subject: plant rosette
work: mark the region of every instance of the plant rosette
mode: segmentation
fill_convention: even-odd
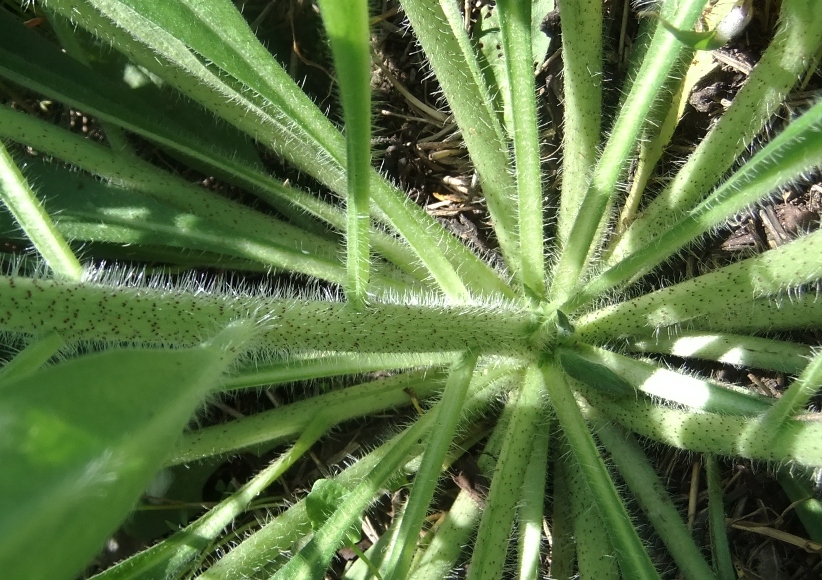
[[[821,328],[822,304],[813,289],[822,276],[822,231],[800,231],[773,248],[666,282],[660,271],[735,217],[815,174],[822,158],[822,101],[789,108],[792,117],[764,143],[759,136],[820,61],[822,14],[814,0],[783,0],[763,53],[732,100],[671,177],[659,162],[682,119],[689,92],[721,56],[707,51],[743,29],[755,8],[746,3],[664,0],[649,13],[624,15],[639,28],[627,53],[619,106],[610,112],[603,4],[597,0],[472,3],[404,0],[385,14],[371,15],[363,0],[322,0],[317,3],[341,107],[339,118],[329,118],[266,47],[269,9],[308,31],[293,5],[219,0],[50,0],[22,8],[8,1],[0,10],[0,75],[9,83],[0,112],[0,186],[4,237],[18,250],[0,275],[0,329],[8,362],[0,369],[1,569],[8,578],[76,578],[139,503],[241,451],[261,456],[252,475],[158,542],[109,568],[97,568],[95,578],[442,578],[467,566],[467,577],[660,578],[660,561],[688,579],[735,578],[726,529],[718,455],[783,466],[778,479],[792,498],[807,499],[810,470],[822,466],[822,425],[810,404],[822,381],[822,357],[815,345],[785,340],[790,331]],[[428,167],[467,151],[475,179],[462,180],[464,197],[438,194],[445,207],[481,199],[488,216],[493,253],[464,242],[373,165],[372,77],[389,79],[413,110],[392,114],[426,125],[427,143],[456,144],[424,159]],[[702,456],[707,473],[710,548],[698,544],[636,436]],[[395,416],[392,426],[339,469],[326,469],[285,502],[268,495],[339,424]],[[410,94],[376,48],[405,21],[442,91],[441,110]],[[250,389],[265,390],[277,405],[224,422],[190,421],[209,402]],[[785,389],[767,396],[685,370],[729,365],[786,377]],[[477,480],[446,501],[438,492],[455,461],[475,446]],[[561,60],[562,116],[551,119],[534,82]],[[388,527],[364,526],[370,506],[387,492],[403,491]],[[80,111],[95,123],[91,139],[48,120],[53,109]],[[561,184],[554,192],[556,169],[545,155],[547,138],[562,133]],[[818,513],[803,501],[797,509],[812,542],[820,542]],[[187,171],[217,177],[223,189],[194,184]],[[649,553],[648,529],[661,539],[665,554]],[[272,157],[295,176],[282,180],[270,170]],[[346,567],[336,555],[354,553]]]

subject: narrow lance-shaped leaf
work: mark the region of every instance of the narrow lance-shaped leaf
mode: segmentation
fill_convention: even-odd
[[[560,248],[568,243],[568,237],[587,190],[591,172],[596,163],[601,134],[602,104],[602,3],[598,0],[580,0],[572,2],[560,2],[558,7],[562,24],[564,108],[563,169],[562,188],[559,211],[557,217],[557,232]]]
[[[790,125],[729,179],[697,206],[660,230],[657,236],[612,267],[596,277],[562,307],[567,311],[572,311],[611,290],[650,271],[688,243],[726,221],[743,209],[819,165],[822,158],[822,103],[818,103]]]
[[[323,255],[327,258],[336,258],[337,244],[314,234],[310,234],[281,220],[275,219],[186,180],[134,156],[119,152],[30,115],[0,106],[0,135],[22,143],[44,153],[55,156],[103,178],[109,183],[133,192],[140,192],[161,202],[208,220],[244,237],[277,245],[286,245],[295,250],[304,250]],[[47,164],[37,163],[41,167]]]
[[[448,575],[455,565],[462,551],[462,547],[468,542],[480,519],[486,500],[475,489],[461,490],[445,518],[433,533],[433,537],[421,557],[415,563],[411,578],[415,580],[440,580]],[[493,473],[496,459],[499,455],[516,402],[510,398],[500,413],[499,418],[482,451],[477,458],[477,464],[483,475],[483,482]],[[516,376],[510,376],[505,391],[521,383],[522,379],[521,372]]]
[[[267,524],[259,531],[245,540],[199,577],[203,580],[240,580],[249,577],[278,558],[311,529],[304,508],[305,501],[301,501]],[[476,391],[467,398],[463,411],[465,417],[472,417],[493,405],[503,393],[514,386],[521,378],[520,369],[509,367],[501,369],[489,369],[488,373],[483,373],[475,382]],[[400,433],[344,470],[335,480],[352,489],[369,473],[386,459],[386,454],[405,433]],[[492,444],[493,438],[486,447],[486,454],[478,459],[482,469],[487,469],[488,460],[492,462],[498,451]],[[464,542],[445,546],[455,560]],[[460,537],[466,538],[470,532],[470,525],[468,530],[462,527],[453,531]],[[444,571],[435,576],[433,580],[440,580],[450,567],[446,563]],[[417,451],[422,452],[423,446],[421,441]]]
[[[511,115],[513,124],[510,129],[513,137],[517,189],[519,252],[521,263],[519,270],[521,282],[530,296],[538,301],[545,298],[543,239],[542,183],[535,94],[534,75],[531,56],[531,3],[517,0],[499,0],[497,6],[501,27],[511,105],[517,113]]]
[[[709,529],[711,540],[711,550],[713,558],[713,566],[718,580],[736,580],[737,576],[730,549],[725,520],[724,498],[717,459],[714,455],[706,454],[705,461],[707,475],[708,495]]]
[[[815,498],[815,479],[808,470],[798,470],[793,467],[782,466],[777,473],[777,478],[781,486],[792,503],[799,518],[802,522],[811,540],[822,545],[822,500]]]
[[[787,389],[773,405],[748,427],[743,435],[743,439],[757,439],[771,441],[780,437],[791,419],[802,412],[811,399],[822,387],[822,350],[814,356],[800,375]]]
[[[27,145],[38,151],[49,154],[103,178],[109,183],[157,197],[176,206],[233,228],[241,223],[244,236],[250,233],[278,244],[286,243],[299,251],[307,249],[336,258],[337,246],[283,222],[256,212],[187,182],[135,157],[118,152],[27,114],[0,107],[0,135]],[[226,178],[250,190],[287,215],[288,208],[313,215],[340,231],[346,230],[345,216],[339,209],[300,190],[290,187],[243,163],[235,157],[221,157],[219,150],[204,148],[192,152],[191,142],[184,140],[165,143],[179,153],[207,164]],[[388,259],[417,277],[421,276],[412,252],[395,238],[376,230],[371,236],[372,246]],[[145,115],[139,115],[132,121],[141,124],[130,128],[153,140],[161,139],[157,132],[158,127]],[[108,98],[96,107],[83,102],[83,108],[89,106],[100,114],[98,107],[114,106],[128,93],[112,92],[110,86],[95,96]]]
[[[42,256],[58,277],[78,282],[83,276],[82,266],[45,210],[4,145],[0,142],[0,199],[14,216],[17,222]]]
[[[578,213],[567,242],[561,249],[561,255],[555,268],[551,297],[563,301],[569,297],[586,269],[591,253],[599,243],[595,236],[605,211],[617,187],[617,183],[625,170],[631,153],[649,110],[655,101],[657,93],[665,81],[670,70],[683,48],[677,39],[659,26],[647,51],[654,56],[644,60],[630,91],[622,107],[600,158],[592,174],[590,185],[580,206],[586,209]],[[670,14],[672,22],[681,27],[690,27],[696,21],[706,0],[688,0],[681,2],[667,0],[663,3],[662,14],[666,16]]]
[[[52,332],[42,336],[37,336],[21,351],[15,355],[13,359],[0,368],[0,380],[6,381],[23,377],[36,371],[45,364],[61,349],[67,344],[57,332]]]
[[[334,554],[343,542],[345,535],[386,480],[399,468],[403,461],[431,428],[433,416],[429,413],[407,429],[381,462],[347,495],[345,499],[314,535],[312,539],[304,546],[273,576],[271,580],[312,580],[323,575]]]
[[[518,580],[537,580],[540,576],[540,567],[543,544],[542,540],[545,509],[546,482],[548,473],[549,438],[550,425],[546,417],[547,413],[543,412],[543,424],[539,426],[534,436],[534,442],[528,466],[526,470],[518,512],[518,529],[519,533],[518,552]]]
[[[581,383],[574,383],[584,394],[586,399],[601,413],[639,435],[679,448],[728,456],[733,455],[768,461],[793,461],[806,466],[822,466],[822,424],[816,421],[791,420],[786,423],[779,437],[773,441],[743,436],[747,429],[756,422],[756,418],[705,412],[700,413],[657,405],[645,399],[618,399],[610,397]]]
[[[92,0],[93,9],[82,6],[83,24],[91,29],[114,22],[143,44],[162,54],[170,65],[157,70],[165,80],[183,92],[200,100],[206,107],[259,140],[340,195],[346,192],[344,139],[256,38],[232,3],[227,0],[209,2],[207,6],[194,2],[152,4],[127,0]],[[401,233],[448,297],[455,301],[464,301],[468,296],[466,284],[484,291],[492,289],[511,294],[497,274],[452,235],[438,235],[434,219],[372,170],[370,189],[377,217]],[[51,6],[76,20],[80,15],[75,4],[61,0],[51,0]],[[113,36],[121,50],[130,51],[135,40],[118,35]],[[202,62],[201,57],[209,59],[210,66]],[[220,74],[215,65],[228,75]]]
[[[574,525],[571,501],[554,502],[552,513],[552,564],[551,573],[560,578],[572,578],[575,573],[575,558]],[[554,497],[571,498],[571,485],[569,481],[568,464],[571,456],[565,454],[560,456],[562,448],[554,459],[553,464],[554,480],[553,484],[554,492]]]
[[[593,438],[562,372],[558,367],[545,365],[542,369],[546,387],[559,422],[567,438],[575,459],[582,471],[585,480],[589,486],[615,549],[623,576],[635,579],[651,579],[658,580],[659,574],[655,569],[646,550],[631,523],[630,518],[604,463],[597,449]]]
[[[115,46],[140,59],[140,64],[161,75],[168,82],[251,135],[265,142],[309,174],[324,170],[317,178],[337,193],[345,194],[345,175],[340,161],[344,159],[344,141],[339,133],[270,56],[269,51],[258,42],[232,3],[209,3],[208,8],[198,7],[197,19],[207,19],[205,25],[225,35],[230,28],[247,49],[253,38],[255,78],[279,71],[279,78],[293,85],[292,92],[304,95],[300,101],[314,109],[313,118],[322,118],[326,136],[335,145],[333,155],[326,149],[311,148],[317,142],[303,133],[294,133],[295,122],[282,111],[271,111],[271,103],[287,102],[273,94],[267,84],[258,78],[253,90],[239,90],[235,82],[219,74],[200,60],[200,55],[208,57],[210,44],[196,46],[197,55],[165,28],[175,24],[175,34],[185,36],[194,30],[202,32],[204,26],[194,26],[199,20],[177,14],[171,19],[154,13],[155,9],[178,11],[177,3],[126,5],[115,0],[95,0],[95,5],[109,16],[104,16],[89,4],[77,4],[53,0],[49,5],[62,14],[115,42]],[[456,272],[457,266],[470,285],[480,291],[496,290],[513,297],[513,292],[492,269],[451,235],[434,236],[435,221],[401,192],[371,171],[371,195],[379,207],[378,216],[400,232],[446,294],[456,301],[464,301],[468,296],[464,281]],[[58,73],[43,68],[54,68],[53,62],[39,67],[36,82],[31,83],[26,72],[29,62],[11,52],[9,78],[48,93],[106,120],[139,130],[142,118],[129,109],[146,110],[131,98],[112,115],[111,102],[104,102],[105,110],[91,105],[107,100],[73,81],[64,87],[66,80]],[[189,155],[214,160],[201,143],[187,135],[185,149]],[[176,148],[178,137],[154,122],[152,131],[169,147]],[[404,267],[413,270],[417,264],[404,260]],[[394,245],[392,255],[407,254]],[[148,46],[166,56],[163,62]],[[267,179],[257,176],[253,180],[265,185]],[[251,178],[247,169],[240,169],[239,174]],[[0,17],[0,25],[20,26],[18,22],[9,25]],[[147,116],[156,120],[155,112],[148,109]],[[211,32],[204,37],[194,36],[205,43]],[[159,18],[157,25],[145,16]],[[263,94],[269,99],[255,98],[256,94]],[[5,63],[0,63],[0,72],[4,73]],[[142,9],[148,10],[148,15],[139,14]],[[0,34],[0,49],[5,38]],[[16,36],[26,36],[12,29]],[[88,76],[87,69],[78,74]]]
[[[822,300],[818,300],[814,293],[800,292],[799,296],[768,296],[745,303],[737,303],[724,309],[720,315],[713,313],[694,318],[692,324],[696,328],[712,331],[742,333],[815,328],[822,326]]]
[[[0,531],[4,540],[0,546],[0,569],[10,578],[73,579],[127,515],[193,412],[253,332],[253,324],[239,322],[224,330],[211,342],[188,350],[118,350],[79,358],[14,381],[0,383],[1,414],[0,461],[3,466],[0,489]],[[146,381],[147,370],[155,376]]]
[[[168,538],[98,574],[94,580],[153,580],[159,577],[167,578],[176,577],[198,556],[213,543],[230,522],[247,508],[250,502],[270,485],[311,448],[331,424],[327,417],[321,412],[308,424],[292,446],[240,488],[196,520]]]
[[[486,505],[478,531],[469,574],[469,579],[495,579],[501,577],[507,555],[511,529],[515,515],[515,507],[520,498],[520,491],[534,444],[534,434],[543,416],[544,387],[542,374],[535,364],[531,364],[526,371],[524,379],[517,393],[511,395],[517,399],[494,472]]]
[[[625,255],[643,248],[683,212],[692,209],[707,194],[730,168],[736,158],[745,151],[807,68],[812,55],[822,46],[822,13],[814,3],[803,0],[784,0],[781,5],[779,27],[773,39],[726,112],[720,117],[714,127],[701,141],[669,185],[647,206],[619,240],[608,258],[608,265],[613,265]]]
[[[737,366],[745,366],[776,371],[794,375],[799,373],[806,367],[811,356],[811,347],[803,344],[736,334],[726,334],[703,332],[682,332],[672,336],[661,335],[634,340],[628,344],[628,349],[635,352],[650,352],[672,354],[679,357],[711,360]]]
[[[429,412],[436,413],[435,425],[414,482],[408,502],[397,530],[393,548],[383,563],[386,578],[401,578],[407,576],[419,534],[441,472],[443,460],[450,445],[477,360],[477,355],[467,350],[452,367],[441,402]]]
[[[584,475],[566,443],[562,448],[563,454],[557,472],[565,481],[560,484],[570,512],[573,535],[572,539],[571,552],[576,551],[576,568],[581,578],[595,578],[605,580],[620,580],[619,565],[614,555],[614,545],[607,533],[603,533],[605,526],[592,491],[586,483]],[[573,554],[569,554],[571,558],[573,566]],[[559,440],[565,440],[561,435]],[[573,577],[572,573],[567,577]]]
[[[688,106],[688,99],[695,85],[707,74],[716,67],[711,53],[697,53],[688,65],[688,55],[683,54],[674,67],[675,73],[670,75],[662,89],[657,103],[652,109],[640,136],[634,169],[626,177],[630,185],[614,224],[615,230],[608,240],[609,244],[603,251],[603,257],[607,257],[608,249],[637,218],[637,214],[657,165],[668,146]],[[704,26],[710,26],[720,18],[720,13],[727,5],[722,4],[706,9],[703,14]],[[632,62],[635,67],[645,55],[644,50],[647,46],[640,41],[637,46],[631,48]],[[640,24],[640,30],[650,29],[657,23],[646,20]],[[626,75],[631,78],[633,73],[630,67]],[[641,39],[644,32],[639,32]]]
[[[429,64],[434,71],[450,106],[477,171],[494,225],[495,232],[507,264],[513,272],[520,267],[515,216],[509,201],[516,187],[510,173],[510,161],[507,145],[500,122],[491,99],[491,88],[486,85],[477,59],[474,46],[467,35],[458,5],[450,0],[431,1],[425,0],[404,0],[403,7],[425,52]]]
[[[514,306],[482,307],[437,304],[415,305],[377,303],[361,312],[342,302],[272,298],[261,295],[173,291],[162,288],[121,287],[90,283],[80,285],[50,280],[0,276],[0,329],[29,333],[56,330],[68,340],[101,340],[175,344],[181,346],[196,344],[203,329],[213,328],[241,317],[255,316],[263,325],[257,348],[324,351],[391,352],[417,352],[460,351],[474,344],[480,353],[489,350],[501,355],[525,352],[528,348],[528,336],[534,324],[534,317],[530,311]],[[122,315],[131,318],[128,326],[121,324]],[[431,333],[432,327],[443,331]]]
[[[345,124],[347,182],[346,208],[347,214],[346,245],[348,274],[346,288],[348,299],[361,306],[365,304],[370,262],[369,230],[370,226],[369,192],[370,188],[370,60],[368,26],[368,3],[364,0],[320,0],[321,13],[333,54],[344,112]]]
[[[304,356],[290,355],[283,360],[265,364],[255,363],[239,370],[221,383],[221,390],[230,390],[267,385],[275,385],[303,380],[317,379],[326,377],[361,374],[377,371],[404,369],[419,367],[435,368],[447,365],[453,360],[453,354],[445,351],[435,353],[413,353],[396,355],[384,354],[339,353],[313,354]]]
[[[178,465],[212,456],[226,454],[242,449],[271,445],[291,439],[303,432],[323,409],[334,409],[334,424],[386,410],[395,407],[406,406],[412,402],[406,389],[411,389],[419,399],[425,399],[441,389],[444,378],[440,371],[406,373],[380,379],[313,397],[285,406],[248,416],[225,425],[216,425],[187,432],[181,438],[175,450],[167,459],[166,465]]]
[[[706,411],[740,415],[756,415],[769,408],[772,400],[745,390],[725,387],[697,376],[692,376],[645,361],[641,361],[608,350],[579,342],[570,347],[559,347],[556,351],[556,356],[565,371],[574,378],[611,395],[635,398],[639,392],[692,408]]]
[[[297,272],[339,284],[345,283],[346,272],[337,255],[335,244],[287,225],[284,229],[274,219],[268,228],[284,245],[270,240],[274,235],[259,238],[260,229],[253,226],[260,220],[238,218],[237,223],[246,223],[249,227],[245,233],[235,224],[229,225],[178,209],[129,189],[124,189],[81,173],[70,171],[56,164],[33,161],[28,168],[54,209],[57,229],[69,239],[127,245],[142,244],[203,251],[246,259],[279,270]],[[372,291],[378,294],[406,291],[408,285],[401,280],[385,278],[383,267],[374,275]],[[164,185],[174,187],[174,179]],[[207,206],[213,200],[202,200]],[[301,240],[306,245],[300,248]]]
[[[597,436],[604,445],[620,473],[637,499],[640,507],[647,516],[676,561],[682,575],[689,580],[709,580],[712,576],[712,571],[702,556],[668,492],[635,437],[617,425],[604,419],[593,423]]]
[[[647,333],[648,328],[653,329],[687,321],[694,318],[736,307],[741,303],[749,303],[756,298],[771,295],[815,280],[822,276],[822,262],[818,258],[822,249],[822,231],[817,231],[778,248],[661,290],[627,301],[603,308],[580,318],[577,322],[578,337],[594,342],[605,336],[629,336]]]
[[[514,125],[512,118],[515,108],[511,103],[505,52],[502,49],[502,35],[499,14],[494,4],[477,5],[476,22],[471,21],[472,34],[470,38],[461,34],[456,30],[469,28],[464,15],[456,4],[442,0],[440,4],[447,18],[452,31],[457,38],[464,54],[469,53],[466,62],[477,79],[477,85],[489,92],[491,107],[508,133]],[[533,0],[530,4],[530,27],[532,64],[538,68],[545,63],[548,49],[553,37],[543,30],[543,23],[546,17],[555,7],[555,0]],[[479,64],[479,70],[473,70],[474,63]]]

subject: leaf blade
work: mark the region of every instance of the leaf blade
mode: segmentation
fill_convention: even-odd
[[[0,456],[3,466],[2,492],[0,566],[12,578],[71,578],[80,571],[126,515],[173,444],[191,414],[234,357],[222,347],[248,339],[249,325],[239,324],[225,330],[212,344],[176,351],[133,349],[89,355],[0,385],[2,438]],[[146,369],[158,374],[147,381]]]

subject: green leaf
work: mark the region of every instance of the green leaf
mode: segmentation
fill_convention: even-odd
[[[160,53],[170,66],[158,69],[166,81],[249,134],[340,195],[345,193],[345,148],[342,136],[256,38],[232,3],[228,1],[157,3],[135,2],[131,0],[94,0],[94,9],[62,0],[51,0],[50,6],[90,28],[107,27],[118,49],[140,53],[144,65],[155,59],[153,51]],[[496,274],[453,236],[431,236],[435,226],[433,218],[372,170],[370,176],[371,194],[378,217],[393,227],[405,238],[446,294],[456,301],[464,301],[469,295],[462,278],[488,288],[501,289],[504,285]],[[114,22],[129,34],[124,36],[122,30],[111,31]]]
[[[363,512],[372,498],[394,472],[399,468],[409,455],[427,435],[432,426],[432,414],[428,413],[403,432],[402,436],[394,441],[389,451],[378,465],[368,473],[346,497],[346,501],[339,504],[325,522],[315,533],[313,538],[306,544],[273,576],[273,580],[311,580],[321,577],[328,566],[334,554],[355,522],[361,520]]]
[[[629,351],[672,354],[679,357],[718,361],[726,364],[771,370],[794,375],[799,374],[807,365],[813,353],[810,346],[797,343],[743,335],[699,332],[682,332],[674,336],[657,335],[632,341],[628,346]]]
[[[569,338],[575,331],[575,329],[568,318],[561,310],[556,310],[556,324],[559,335],[564,338]]]
[[[429,65],[436,75],[476,169],[494,226],[495,233],[508,266],[513,272],[519,268],[516,222],[510,198],[515,189],[515,183],[510,172],[510,159],[507,142],[492,96],[499,86],[488,84],[481,70],[474,47],[466,32],[462,15],[456,3],[448,0],[438,2],[418,0],[405,0],[403,8],[425,53]]]
[[[605,366],[595,363],[567,348],[557,349],[557,358],[563,370],[572,377],[592,387],[603,390],[614,395],[631,395],[636,393],[636,389],[627,381]]]
[[[323,239],[242,205],[199,186],[190,183],[134,156],[123,154],[27,114],[0,107],[0,136],[21,142],[39,152],[53,156],[103,178],[108,186],[126,188],[135,193],[141,193],[240,232],[244,235],[279,245],[287,244],[300,253],[304,250],[321,254],[337,262],[338,244],[326,239],[334,234],[302,212],[311,213],[325,221],[333,228],[345,231],[345,217],[343,212],[308,194],[279,182],[241,162],[239,158],[220,157],[217,149],[205,150],[204,144],[224,139],[220,132],[213,132],[211,140],[200,138],[200,158],[184,143],[166,142],[167,147],[179,147],[171,152],[196,167],[207,166],[206,173],[213,173],[253,191],[297,224],[309,222],[312,231],[319,232]],[[409,252],[399,246],[399,241],[383,232],[372,232],[372,242],[375,249],[410,272],[415,272]],[[146,114],[135,120],[144,124],[131,128],[150,139],[164,141]],[[127,92],[110,95],[111,102],[101,104],[105,112],[130,96]],[[63,191],[59,187],[56,192],[48,192],[50,202]],[[79,108],[97,110],[92,104],[83,101]],[[90,224],[85,230],[89,236],[99,232]],[[93,223],[103,228],[106,220],[94,219]],[[174,135],[183,136],[181,128]],[[64,65],[58,58],[56,67]]]
[[[45,364],[67,344],[57,332],[52,332],[45,335],[36,337],[10,361],[0,368],[0,381],[8,381],[26,376],[36,371]]]
[[[737,578],[730,548],[725,522],[726,516],[724,506],[724,497],[718,461],[714,455],[705,453],[704,459],[707,476],[708,496],[708,508],[709,528],[711,539],[711,551],[713,558],[713,566],[718,580],[733,580]]]
[[[602,77],[603,55],[602,51],[603,9],[600,0],[577,0],[561,3],[558,8],[562,24],[563,83],[563,97],[565,101],[563,116],[564,141],[563,174],[560,204],[557,214],[557,234],[559,247],[567,244],[570,233],[583,202],[598,155],[601,136],[602,114]]]
[[[739,156],[746,155],[749,146],[755,139],[813,60],[810,55],[817,54],[822,43],[822,13],[813,3],[802,0],[787,0],[781,3],[779,26],[772,41],[735,97],[730,107],[698,145],[685,164],[667,186],[650,202],[617,242],[607,263],[613,265],[629,253],[658,243],[650,241],[662,232],[669,231],[671,223],[693,208],[709,194],[729,171]]]
[[[610,136],[591,175],[590,183],[581,205],[585,210],[578,213],[556,265],[551,293],[551,298],[564,300],[573,294],[573,290],[590,264],[590,260],[605,233],[600,224],[618,189],[618,182],[627,169],[630,157],[652,108],[674,65],[681,57],[683,47],[668,35],[657,30],[647,50],[654,56],[644,60],[610,132]],[[663,4],[662,13],[670,17],[679,25],[690,26],[696,21],[705,3],[703,0],[687,0],[680,2],[667,0]]]
[[[580,468],[584,481],[589,487],[603,521],[604,527],[615,549],[620,568],[625,578],[638,579],[658,580],[659,576],[631,521],[625,505],[618,493],[613,480],[598,450],[590,430],[581,413],[577,402],[560,369],[552,365],[544,365],[541,369],[545,379],[545,384],[558,420],[570,446],[573,456]]]
[[[190,565],[191,561],[209,547],[232,521],[248,508],[250,502],[275,481],[302,456],[326,432],[329,422],[324,413],[318,413],[291,447],[239,489],[189,525],[162,541],[95,576],[96,580],[154,580],[159,577],[166,578],[176,578]]]
[[[745,432],[756,422],[756,418],[705,412],[700,413],[658,405],[648,400],[610,397],[578,381],[574,388],[579,387],[588,402],[602,413],[638,434],[678,448],[724,455],[736,455],[764,461],[795,462],[801,465],[816,467],[822,465],[822,426],[819,421],[795,420],[787,422],[781,434],[773,441],[746,436]]]
[[[371,81],[368,18],[368,3],[362,0],[320,0],[321,12],[330,43],[337,73],[345,122],[347,188],[346,197],[347,212],[346,245],[348,274],[346,288],[348,299],[361,307],[365,304],[370,264],[370,216],[369,209],[370,189]]]
[[[332,300],[281,299],[251,294],[233,295],[217,292],[192,292],[154,288],[117,287],[103,284],[69,284],[49,280],[0,276],[0,329],[31,333],[55,330],[69,340],[125,340],[193,346],[204,329],[217,328],[252,312],[275,324],[265,324],[258,344],[260,348],[325,351],[392,352],[427,352],[464,350],[469,344],[481,352],[492,351],[502,355],[525,352],[534,323],[531,313],[512,304],[480,310],[473,306],[444,306],[440,304],[412,305],[376,303],[365,312],[356,311],[349,305]],[[122,317],[132,317],[128,326],[123,324]],[[319,324],[305,324],[312,316]],[[403,333],[391,332],[402,327]],[[430,332],[434,327],[442,332]]]
[[[760,414],[771,406],[772,400],[740,388],[730,388],[683,372],[662,368],[650,362],[637,360],[605,349],[578,342],[573,345],[573,355],[581,358],[580,364],[594,365],[600,373],[611,373],[647,395],[696,410],[719,413],[750,416]],[[562,349],[561,354],[567,353]]]
[[[542,374],[535,363],[527,368],[523,381],[517,391],[510,395],[516,400],[494,471],[486,503],[479,526],[468,577],[473,580],[488,580],[502,577],[512,527],[516,513],[516,504],[521,501],[521,492],[528,465],[530,461],[536,433],[543,419],[543,407],[545,388]]]
[[[515,163],[518,222],[519,251],[521,263],[519,269],[521,282],[533,299],[542,300],[545,296],[543,200],[539,136],[533,65],[530,57],[532,53],[531,7],[529,2],[498,0],[497,7],[502,35],[502,43],[508,80],[509,100],[512,107],[511,117],[512,125],[507,128],[512,137]]]
[[[321,479],[313,483],[312,490],[306,498],[306,509],[312,528],[316,531],[320,529],[344,501],[345,497],[349,492],[344,486],[335,480]],[[346,533],[346,540],[351,543],[360,542],[361,532],[360,523],[353,523]]]
[[[83,276],[83,268],[43,207],[28,182],[23,176],[3,144],[0,142],[0,201],[9,211],[45,260],[56,276],[78,282]]]
[[[436,408],[436,422],[435,427],[430,437],[400,523],[398,527],[392,548],[387,555],[383,567],[386,577],[391,578],[407,576],[419,536],[442,469],[442,465],[455,431],[477,361],[477,355],[468,350],[452,366],[442,399]]]
[[[247,339],[250,325],[235,324],[223,331],[213,343],[185,350],[118,350],[79,358],[19,379],[0,383],[0,532],[0,568],[6,578],[49,579],[74,578],[120,524],[158,468],[193,412],[233,359],[230,350]]]
[[[90,241],[125,244],[165,246],[211,252],[250,260],[278,270],[298,272],[336,283],[344,283],[346,270],[339,261],[334,243],[319,238],[273,218],[259,221],[260,214],[255,212],[243,217],[243,213],[235,214],[236,224],[231,226],[197,212],[197,208],[179,209],[174,199],[156,199],[159,187],[154,190],[152,196],[97,180],[85,174],[70,171],[56,165],[36,161],[27,165],[27,171],[36,181],[48,199],[48,209],[55,214],[57,230],[71,240]],[[373,278],[375,292],[385,283],[394,291],[401,291],[407,286],[398,279],[390,280],[382,276],[381,268]],[[205,198],[203,204],[223,209],[226,216],[232,211],[217,202],[226,200]],[[181,185],[173,176],[167,174],[165,184],[170,190]],[[189,194],[198,195],[195,187]],[[0,221],[4,212],[0,207]],[[269,235],[263,231],[267,226]]]
[[[563,306],[569,311],[575,310],[594,296],[599,296],[617,286],[647,273],[685,245],[720,225],[744,209],[818,166],[822,150],[822,103],[818,103],[793,122],[731,177],[696,207],[660,228],[657,236],[589,283]]]
[[[677,563],[681,576],[689,580],[706,580],[712,578],[712,573],[686,526],[665,486],[634,436],[614,423],[606,420],[599,420],[592,423],[598,438],[606,448],[612,460],[642,509]]]
[[[714,40],[716,34],[715,30],[700,32],[688,30],[682,30],[676,27],[666,20],[653,13],[646,13],[646,15],[655,17],[666,30],[672,34],[682,43],[691,48],[699,50],[713,50],[722,46],[724,42],[717,44]]]
[[[818,259],[822,245],[822,232],[816,231],[775,249],[654,292],[592,312],[577,319],[577,334],[583,341],[596,342],[595,336],[627,336],[647,334],[649,330],[687,321],[696,317],[720,313],[724,316],[742,304],[750,304],[754,297],[771,296],[816,280],[822,275],[822,265]],[[810,316],[810,310],[806,310],[806,316]],[[581,292],[575,296],[580,297],[585,293]]]

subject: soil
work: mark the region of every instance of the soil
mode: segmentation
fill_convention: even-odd
[[[377,68],[374,72],[375,118],[374,144],[379,164],[415,200],[460,238],[494,261],[497,247],[473,168],[441,98],[437,85],[393,0],[384,0],[374,31]],[[810,580],[822,577],[819,544],[812,544],[775,477],[773,466],[735,459],[721,463],[732,552],[739,577],[749,580]],[[664,278],[677,281],[785,243],[802,231],[818,228],[822,209],[822,176],[816,172],[775,194],[770,200],[744,212],[708,240],[694,246],[666,267]],[[778,6],[757,1],[754,18],[745,33],[714,54],[720,65],[693,89],[685,116],[673,139],[670,154],[650,186],[656,188],[726,108],[772,36]],[[178,496],[144,497],[142,510],[111,541],[87,574],[94,573],[137,551],[220,499],[226,490],[236,489],[282,450],[278,448],[263,456],[240,454],[196,480],[200,488],[181,491]],[[305,89],[338,120],[330,59],[318,34],[318,16],[308,0],[246,0],[243,12],[296,79],[307,79]],[[276,483],[233,529],[248,532],[281,507],[306,494],[315,480],[334,472],[379,441],[404,417],[393,416],[390,423],[378,417],[342,425]],[[695,536],[702,545],[708,545],[706,491],[699,455],[683,453],[649,443],[648,448],[671,494],[691,520]],[[562,54],[556,39],[537,78],[542,108],[544,159],[549,197],[559,190],[562,132]],[[625,3],[607,0],[607,87],[617,86],[624,74],[632,36],[637,28],[636,13]],[[225,398],[199,419],[200,424],[219,422],[281,405],[313,385],[297,384],[289,391],[271,390]],[[481,502],[489,483],[475,465],[481,444],[471,447],[439,489],[435,509],[445,509],[460,489],[470,490]],[[790,379],[775,373],[754,373],[718,364],[689,366],[687,370],[775,395]],[[365,550],[387,529],[404,497],[386,494],[366,515],[361,549]],[[822,94],[822,73],[811,74],[776,115],[769,130],[773,132]],[[92,137],[98,129],[94,121],[76,111],[62,109],[60,123],[72,123]],[[675,569],[656,538],[649,538],[666,578],[677,578]],[[31,110],[32,101],[27,94],[9,91],[1,98]],[[792,334],[792,339],[815,345],[822,344],[822,331]],[[266,158],[277,172],[305,184],[306,177],[292,173],[275,159]],[[339,574],[354,552],[341,550],[333,574]],[[553,14],[543,23],[546,31],[561,32],[561,24]],[[620,94],[614,89],[606,95],[606,109],[614,111]],[[417,99],[415,103],[395,89],[397,83]],[[680,368],[685,362],[671,357],[665,362]],[[488,2],[465,2],[474,11]],[[309,181],[307,185],[315,192],[320,188]],[[624,15],[626,33],[620,33]],[[545,553],[546,569],[551,555]]]

